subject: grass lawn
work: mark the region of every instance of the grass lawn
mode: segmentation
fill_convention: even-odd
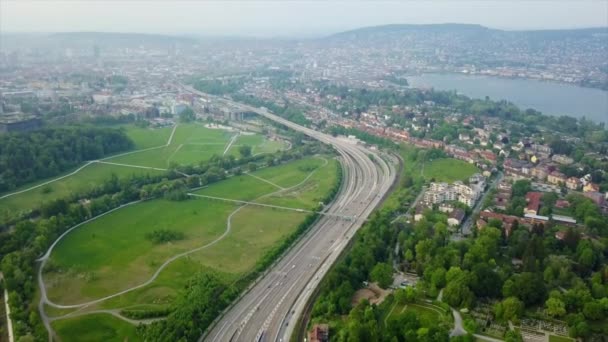
[[[395,303],[389,313],[385,320],[386,321],[396,317],[401,314],[407,312],[414,312],[419,319],[420,319],[424,326],[431,326],[436,325],[440,322],[444,320],[445,317],[443,313],[438,312],[438,309],[433,308],[422,304],[417,304],[413,303],[403,304]]]
[[[135,149],[142,149],[164,145],[166,144],[171,134],[173,127],[154,128],[143,128],[132,125],[121,126],[125,129],[126,134],[134,141],[135,145]]]
[[[151,305],[165,307],[172,304],[176,297],[178,292],[182,290],[185,283],[194,275],[199,272],[212,272],[219,276],[224,282],[229,283],[235,279],[234,275],[210,268],[204,267],[190,255],[175,261],[167,266],[160,274],[158,278],[154,282],[147,286],[100,303],[91,307],[91,311],[99,308],[104,309],[126,308],[135,309]]]
[[[261,199],[260,202],[289,207],[305,209],[314,209],[324,197],[329,189],[332,189],[338,180],[336,171],[338,162],[331,158],[325,166],[324,161],[316,159],[322,163],[308,180],[297,187]],[[280,174],[276,177],[283,177]]]
[[[110,178],[112,174],[116,174],[120,178],[124,178],[133,175],[137,175],[148,174],[153,175],[162,173],[162,171],[150,170],[113,165],[94,163],[86,167],[76,174],[44,186],[5,198],[0,200],[0,206],[3,212],[5,210],[12,212],[31,209],[45,202],[68,196],[71,193],[75,193],[90,189],[104,181]],[[16,190],[26,189],[37,184],[33,182]],[[41,180],[38,184],[43,183]],[[68,171],[67,174],[73,171]]]
[[[52,254],[44,275],[49,297],[52,301],[62,304],[75,304],[102,297],[139,284],[148,279],[164,261],[176,254],[194,249],[212,241],[224,233],[228,216],[238,207],[232,203],[201,198],[195,198],[186,201],[176,202],[157,199],[126,207],[76,229],[58,244]],[[305,217],[306,213],[251,206],[247,206],[239,210],[232,218],[231,234],[215,245],[186,257],[183,262],[173,264],[160,275],[172,273],[172,278],[181,273],[185,278],[166,288],[179,288],[202,264],[216,271],[238,274],[249,271],[263,254],[277,242],[295,230],[297,226]],[[295,185],[302,182],[313,170],[317,170],[307,182],[290,192],[264,199],[268,203],[298,204],[298,208],[311,207],[321,198],[336,180],[336,160],[325,161],[318,158],[308,158],[287,164],[259,171],[255,174],[265,175],[286,185]],[[249,175],[241,175],[214,184],[198,191],[198,193],[237,199],[251,200],[278,190],[275,186]],[[146,239],[145,234],[161,228],[179,231],[185,233],[186,239],[157,245]],[[152,291],[152,297],[160,295],[157,288]],[[318,168],[302,168],[309,164]],[[298,176],[285,177],[289,172]],[[197,261],[189,265],[189,259]],[[162,296],[168,292],[161,291]]]
[[[571,342],[575,340],[573,339],[568,337],[555,335],[549,335],[549,342]]]
[[[254,146],[253,146],[252,150],[252,154],[257,155],[257,154],[266,153],[272,153],[286,148],[287,147],[285,143],[278,141],[265,140],[262,144]]]
[[[293,186],[299,183],[313,171],[326,163],[323,159],[312,157],[305,158],[275,167],[262,169],[254,173],[257,176],[267,180],[285,188]]]
[[[52,254],[49,269],[56,269],[58,272],[49,272],[44,275],[50,299],[59,303],[78,303],[114,293],[147,280],[160,265],[171,256],[206,244],[220,236],[225,230],[227,217],[236,207],[231,203],[198,199],[176,202],[158,199],[123,208],[77,229],[65,237],[56,247]],[[171,229],[185,234],[186,239],[162,244],[155,244],[146,238],[145,234],[159,229]]]
[[[424,164],[423,175],[427,180],[434,179],[438,182],[446,182],[463,181],[467,179],[475,173],[479,172],[478,168],[472,164],[460,160],[449,158],[445,158],[441,159],[438,159]]]
[[[231,139],[236,133],[223,130],[206,128],[202,125],[194,123],[195,124],[181,124],[177,127],[172,141],[170,145],[162,148],[112,158],[108,161],[119,163],[160,168],[167,168],[172,162],[183,165],[197,163],[208,159],[215,154],[222,156]],[[263,144],[265,141],[265,137],[258,135],[244,135],[238,137],[235,143],[226,154],[238,157],[238,140],[242,138],[245,142],[249,141],[258,144]]]
[[[136,341],[140,341],[136,333],[136,327],[129,323],[121,320],[109,314],[93,314],[83,316],[54,321],[52,325],[62,342],[77,341],[87,341],[122,342],[126,341],[131,342]]]
[[[246,174],[234,177],[194,192],[198,194],[250,201],[255,200],[256,202],[303,209],[313,209],[337,181],[336,167],[338,162],[334,159],[326,160],[311,157],[274,167],[266,168],[257,171],[251,174],[287,189],[274,194],[260,198],[260,196],[279,191],[278,187]],[[302,183],[313,171],[312,175],[306,182]],[[301,184],[293,189],[288,188]]]
[[[199,124],[181,124],[177,127],[171,146],[109,158],[108,162],[160,168],[166,168],[173,162],[180,164],[186,164],[197,163],[208,159],[215,154],[222,155],[230,139],[235,133],[223,130],[209,129]],[[123,166],[93,163],[75,174],[42,187],[30,190],[23,193],[0,199],[0,215],[12,215],[21,211],[34,208],[45,202],[65,197],[71,193],[75,193],[90,189],[110,177],[114,172],[120,179],[131,175],[154,174],[160,174],[162,171],[131,168]],[[131,125],[120,126],[136,144],[136,149],[142,149],[160,146],[166,144],[173,128],[169,127],[155,129],[138,127]],[[244,135],[238,137],[246,142],[256,143],[273,152],[283,147],[283,143],[268,141],[262,135]],[[71,173],[78,168],[74,168],[58,176],[25,185],[10,192],[20,191]],[[234,146],[226,153],[238,157],[238,146]]]
[[[194,192],[194,193],[204,195],[220,197],[231,199],[248,201],[253,200],[262,195],[270,193],[279,190],[279,189],[270,184],[245,174],[239,176],[235,176],[220,182],[214,184]]]
[[[438,311],[439,310],[425,305],[419,304],[408,304],[405,310],[406,311],[414,312],[423,324],[423,325],[428,326],[436,325],[436,324],[444,319],[444,315]]]
[[[406,305],[404,304],[395,303],[389,312],[389,313],[385,319],[385,322],[397,316],[402,313],[406,309]]]

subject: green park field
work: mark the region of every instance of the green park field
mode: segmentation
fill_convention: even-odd
[[[43,203],[60,198],[64,198],[72,193],[76,193],[91,189],[109,178],[114,174],[120,178],[126,178],[133,175],[143,175],[147,174],[154,175],[161,174],[162,171],[147,169],[133,168],[115,165],[96,163],[92,163],[73,175],[64,178],[43,186],[8,197],[0,199],[0,205],[3,210],[7,210],[13,212],[31,209]],[[15,190],[20,191],[29,188],[37,184],[31,184]]]
[[[132,125],[120,126],[135,143],[135,150],[114,157],[104,158],[104,162],[115,163],[109,164],[97,162],[71,170],[57,177],[22,186],[12,192],[26,191],[0,199],[0,215],[8,215],[26,210],[30,210],[46,202],[91,189],[102,182],[110,178],[112,173],[122,179],[134,175],[157,175],[164,171],[151,168],[166,169],[172,163],[183,164],[192,164],[207,160],[215,154],[223,155],[232,137],[237,134],[223,130],[207,128],[200,124],[177,125],[171,143],[166,147],[174,127],[167,127],[154,129],[137,127]],[[237,138],[227,151],[227,155],[239,156],[238,147],[242,144],[252,145],[253,153],[274,152],[285,147],[283,143],[269,140],[260,135],[242,135]],[[48,185],[36,186],[51,181]]]
[[[446,182],[463,181],[467,179],[475,173],[479,172],[479,169],[474,165],[457,159],[449,158],[443,158],[424,163],[423,174],[424,178],[428,180],[433,179],[438,182]]]
[[[403,313],[407,312],[411,312],[415,313],[420,320],[426,324],[430,325],[437,324],[444,321],[449,318],[444,314],[443,309],[437,307],[430,304],[422,303],[411,303],[405,304],[395,303],[387,315],[386,320],[387,321]]]
[[[143,128],[132,125],[126,125],[122,127],[128,136],[134,141],[136,150],[149,148],[159,146],[166,144],[173,130],[173,127],[153,128]]]
[[[164,308],[169,307],[188,279],[198,272],[213,272],[228,284],[251,272],[264,255],[293,233],[309,213],[299,211],[240,204],[227,201],[192,196],[189,200],[175,202],[159,199],[135,204],[118,210],[82,226],[67,235],[54,249],[43,275],[49,299],[56,304],[80,304],[124,291],[147,281],[167,261],[181,253],[186,253],[166,264],[150,284],[80,309],[79,314],[101,309],[112,310],[147,308]],[[318,157],[310,157],[227,179],[198,190],[196,194],[308,209],[315,207],[337,181],[337,161]],[[103,340],[113,340],[114,336],[131,336],[130,323],[109,315],[92,314],[56,320],[53,324],[59,336],[73,336],[86,327],[87,336],[103,336]],[[168,229],[185,234],[183,239],[157,244],[146,239],[146,234],[157,229]],[[103,318],[99,327],[90,326],[90,317]]]
[[[92,315],[81,316],[53,322],[53,327],[63,342],[78,341],[96,341],[117,342],[130,341],[128,342],[141,341],[136,334],[135,327],[131,324],[121,320],[109,314],[90,314]]]

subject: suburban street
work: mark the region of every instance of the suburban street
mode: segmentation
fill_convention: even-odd
[[[491,192],[502,179],[504,174],[500,171],[494,180],[488,187],[484,194],[477,202],[471,213],[462,225],[461,232],[462,235],[467,236],[471,234],[471,228],[473,224],[473,219],[480,211],[483,204],[489,196]]]
[[[326,208],[328,215],[324,215],[296,245],[242,296],[210,329],[200,340],[219,341],[287,341],[292,334],[296,321],[313,291],[357,230],[381,200],[396,179],[396,159],[389,156],[382,156],[377,152],[369,150],[361,146],[300,126],[261,109],[230,102],[230,104],[258,114],[333,146],[339,152],[344,174],[342,188],[333,203]],[[339,219],[346,216],[354,218],[350,220]],[[209,95],[189,89],[203,96]]]

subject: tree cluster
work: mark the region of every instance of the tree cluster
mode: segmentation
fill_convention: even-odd
[[[82,127],[74,127],[70,128],[49,128],[31,132],[15,133],[0,135],[0,192],[14,189],[23,184],[45,178],[51,177],[76,166],[85,161],[98,159],[110,154],[130,149],[134,146],[132,142],[123,131],[117,129]]]

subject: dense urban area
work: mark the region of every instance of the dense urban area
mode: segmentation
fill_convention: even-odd
[[[502,100],[468,97],[456,92],[409,86],[408,77],[425,73],[445,73],[539,80],[608,90],[608,29],[501,31],[471,24],[371,26],[315,39],[229,39],[117,33],[3,34],[0,55],[0,249],[3,298],[0,341],[406,341],[607,341],[608,333],[608,131],[604,123],[570,116],[552,116]]]

